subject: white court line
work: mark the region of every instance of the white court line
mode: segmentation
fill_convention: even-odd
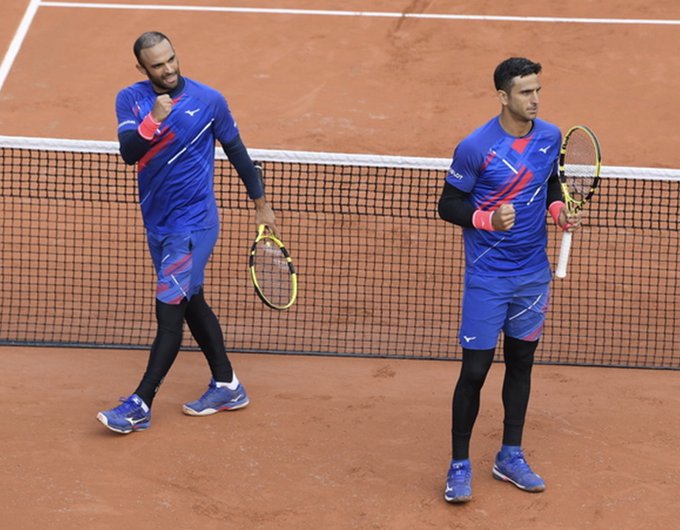
[[[487,21],[545,23],[644,25],[680,25],[680,20],[645,19],[586,18],[564,17],[535,17],[475,15],[384,12],[300,9],[193,6],[181,6],[137,4],[86,3],[31,0],[28,7],[0,67],[0,92],[18,54],[38,7],[53,7],[91,9],[104,9],[162,11],[207,12],[296,15],[395,18],[478,21]]]
[[[152,10],[239,13],[299,15],[362,17],[456,20],[549,23],[600,24],[670,25],[680,25],[680,20],[648,19],[585,18],[565,17],[538,17],[444,14],[356,11],[267,8],[229,7],[152,5],[97,3],[85,3],[44,1],[39,4],[46,7],[58,7],[104,9]]]
[[[13,38],[0,66],[0,92],[10,71],[16,57],[20,49],[40,3],[40,0],[31,0]]]

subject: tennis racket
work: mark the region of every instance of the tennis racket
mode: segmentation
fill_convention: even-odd
[[[592,197],[600,181],[601,153],[599,142],[595,134],[588,127],[579,125],[570,128],[566,134],[560,149],[559,166],[559,178],[567,209],[572,214],[579,213]],[[565,231],[562,236],[560,251],[555,275],[559,278],[566,278],[567,268],[572,240],[572,233]]]
[[[265,225],[260,225],[256,236],[251,247],[249,259],[249,268],[250,276],[256,292],[261,301],[270,308],[276,310],[285,310],[289,308],[295,303],[297,296],[297,274],[291,257],[281,240]]]

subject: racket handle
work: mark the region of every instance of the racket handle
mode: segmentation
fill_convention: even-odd
[[[572,240],[572,233],[564,231],[562,236],[560,252],[556,269],[555,274],[557,278],[565,278],[567,273],[567,265],[569,257]]]

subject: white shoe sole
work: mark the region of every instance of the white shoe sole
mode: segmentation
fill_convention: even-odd
[[[196,411],[185,405],[182,406],[182,410],[184,414],[192,416],[205,416],[214,414],[219,412],[226,411],[231,411],[240,409],[244,408],[249,404],[249,400],[247,400],[240,404],[234,406],[217,409],[207,408],[201,411]]]

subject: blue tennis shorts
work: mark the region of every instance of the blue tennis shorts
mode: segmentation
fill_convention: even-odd
[[[548,267],[538,272],[524,275],[499,278],[465,274],[465,279],[462,308],[462,316],[459,337],[460,345],[469,349],[490,349],[496,347],[501,330],[508,337],[529,341],[538,340],[541,335],[549,302],[552,274],[550,268]]]
[[[159,301],[169,304],[179,304],[184,298],[189,299],[203,287],[206,267],[218,238],[219,226],[208,229],[178,234],[162,235],[157,235],[147,232],[147,239],[152,259],[157,275],[157,283],[156,296]]]

